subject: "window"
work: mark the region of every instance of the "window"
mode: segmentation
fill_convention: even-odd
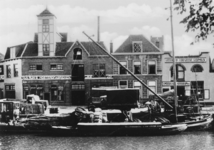
[[[43,25],[42,27],[42,31],[45,32],[49,32],[49,25]]]
[[[123,68],[126,67],[127,67],[127,62],[125,61],[124,62],[120,62],[123,66],[125,67],[120,66],[119,67],[119,74],[127,74],[127,73],[126,69]]]
[[[203,100],[204,98],[204,82],[202,81],[192,81],[191,84],[191,95],[197,95],[199,99]]]
[[[156,74],[156,62],[154,61],[148,61],[148,74]]]
[[[6,76],[7,78],[11,78],[11,66],[9,65],[6,66],[6,71],[7,75]]]
[[[184,74],[185,72],[185,68],[182,66],[178,64],[176,66],[176,77],[177,81],[184,81],[185,79],[185,74]],[[171,81],[173,81],[173,67],[171,67]]]
[[[156,46],[156,47],[160,48],[160,42],[158,41],[157,40],[155,44]]]
[[[14,77],[18,77],[18,64],[14,64]]]
[[[94,77],[105,77],[106,75],[105,68],[105,64],[95,64],[93,65]]]
[[[134,65],[134,74],[141,74],[141,62],[136,62],[135,60]]]
[[[43,21],[42,30],[44,32],[49,32],[49,21],[50,20],[46,19],[41,20]]]
[[[202,66],[197,64],[195,65],[191,68],[192,73],[193,72],[202,72],[203,70]]]
[[[48,44],[43,44],[43,56],[49,56],[50,50],[50,45]]]
[[[120,80],[119,83],[119,88],[128,88],[128,84],[126,80]]]
[[[75,50],[74,48],[73,59],[76,60],[81,60],[82,58],[82,50],[80,48],[76,48]]]
[[[12,48],[10,48],[10,58],[15,58],[16,56],[15,52],[16,54],[16,48],[14,47]]]
[[[71,67],[72,72],[71,70],[72,77],[72,81],[84,81],[85,77],[84,70],[84,64],[72,64],[72,69]]]
[[[2,65],[0,65],[0,75],[4,75],[4,66]]]
[[[148,86],[152,91],[156,93],[156,81],[148,81]],[[149,95],[155,95],[150,91],[149,91]]]
[[[63,70],[63,64],[51,64],[50,66],[50,70]]]
[[[29,70],[34,71],[42,71],[42,64],[31,64]]]
[[[63,101],[64,99],[64,87],[62,86],[55,85],[51,85],[51,100],[54,101]]]
[[[142,52],[142,42],[140,41],[136,41],[132,43],[132,46],[133,52],[137,53],[135,52]]]
[[[142,86],[140,82],[136,81],[134,81],[133,86],[133,88],[138,88],[139,90],[139,94],[140,98],[143,98]]]
[[[44,19],[42,20],[43,24],[49,24],[49,19]]]

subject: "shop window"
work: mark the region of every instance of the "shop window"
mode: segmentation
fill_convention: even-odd
[[[148,86],[152,91],[156,93],[156,81],[148,81]],[[150,90],[148,95],[154,95]]]
[[[57,70],[63,70],[63,64],[51,64],[50,66],[50,70],[54,70],[52,71]]]
[[[43,44],[43,56],[49,56],[50,50],[50,45],[48,44]]]
[[[194,65],[191,69],[192,72],[202,72],[203,71],[203,67],[202,66],[197,64],[198,65]]]
[[[79,48],[75,48],[73,52],[74,52],[73,55],[73,59],[76,60],[82,60],[82,50]]]
[[[204,81],[192,81],[191,84],[191,95],[195,95],[200,99],[198,100],[203,100],[204,98]]]
[[[132,48],[134,53],[137,53],[142,52],[143,47],[142,42],[143,41],[134,41],[132,44]]]
[[[64,99],[64,87],[62,86],[55,85],[51,85],[51,100],[54,101],[63,101]]]
[[[18,77],[18,64],[14,64],[14,77]]]
[[[42,68],[42,64],[30,64],[29,69],[31,71],[42,71],[43,69]]]
[[[141,74],[141,62],[135,61],[133,65],[134,65],[134,74]]]
[[[119,74],[127,74],[127,73],[126,69],[123,69],[125,68],[123,67],[127,68],[127,62],[126,61],[120,62],[120,63],[125,67],[120,66],[119,64]]]
[[[126,80],[120,80],[119,83],[119,88],[128,88],[128,81]]]
[[[105,65],[106,64],[94,64],[93,67],[94,77],[105,77],[106,76]]]
[[[148,61],[148,74],[156,74],[156,62],[154,61],[150,61],[152,60]]]
[[[6,73],[7,78],[11,78],[11,65],[7,65],[6,68],[6,72],[7,74]]]
[[[184,81],[185,79],[185,68],[182,66],[178,64],[176,66],[176,80],[179,81]],[[173,78],[173,68],[172,66],[170,71],[171,73],[171,81],[175,80]]]

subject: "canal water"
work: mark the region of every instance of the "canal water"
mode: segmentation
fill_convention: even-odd
[[[13,134],[0,134],[0,150],[214,150],[214,132],[206,131],[198,131],[196,132],[184,132],[180,134],[176,135],[160,136],[154,136],[120,137],[85,137],[51,136],[24,134],[19,135]]]

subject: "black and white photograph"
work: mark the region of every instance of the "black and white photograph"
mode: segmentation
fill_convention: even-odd
[[[214,149],[214,0],[0,0],[0,150],[210,150]]]

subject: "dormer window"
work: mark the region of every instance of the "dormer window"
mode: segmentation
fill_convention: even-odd
[[[15,54],[15,49],[16,51],[15,47],[11,48],[10,49],[10,58],[15,58],[16,57]]]
[[[156,47],[160,48],[160,42],[158,41],[157,40],[155,44],[156,46]]]
[[[74,49],[73,59],[76,60],[81,60],[82,58],[82,50],[79,48],[75,48],[77,49]]]
[[[143,41],[134,41],[132,44],[132,48],[134,53],[137,53],[142,52],[143,47],[142,42]]]

